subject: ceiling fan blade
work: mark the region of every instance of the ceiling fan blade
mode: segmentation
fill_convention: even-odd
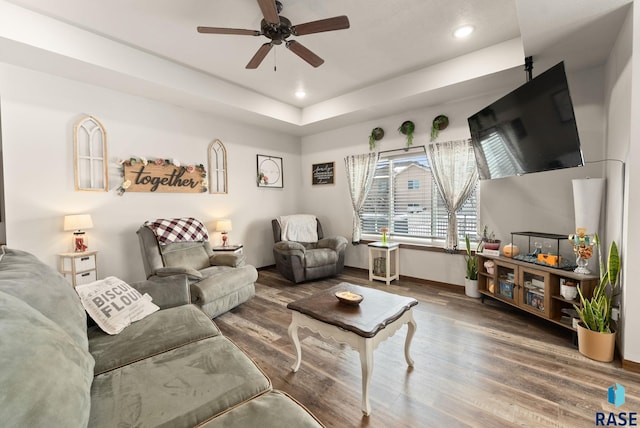
[[[292,27],[292,33],[297,36],[322,32],[345,29],[349,28],[350,24],[347,16],[342,15],[336,17],[324,19],[296,25]]]
[[[295,40],[291,40],[286,42],[286,47],[314,67],[317,67],[323,64],[324,60]]]
[[[257,0],[265,20],[268,23],[275,24],[279,24],[280,20],[277,9],[275,0]]]
[[[221,34],[244,35],[248,35],[257,36],[261,35],[261,32],[256,30],[238,29],[226,28],[210,27],[206,27],[200,26],[196,28],[199,33],[214,34]]]
[[[270,51],[273,45],[270,43],[264,43],[258,50],[255,55],[254,55],[246,66],[246,69],[256,69],[261,63],[266,56]]]

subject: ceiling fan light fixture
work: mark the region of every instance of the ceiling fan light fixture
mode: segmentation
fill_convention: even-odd
[[[453,34],[455,38],[456,38],[460,39],[465,38],[472,34],[474,31],[474,27],[470,25],[465,25],[456,29]]]
[[[348,17],[344,15],[304,23],[297,25],[292,25],[290,20],[283,16],[279,15],[282,10],[282,3],[276,0],[257,0],[263,16],[260,31],[244,29],[213,27],[197,26],[197,32],[205,34],[221,34],[263,36],[270,40],[259,48],[245,68],[250,69],[256,69],[261,63],[274,45],[284,44],[289,50],[315,68],[323,64],[324,60],[296,40],[287,40],[291,36],[298,36],[345,29],[350,27]]]

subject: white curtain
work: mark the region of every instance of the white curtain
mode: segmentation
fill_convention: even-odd
[[[377,158],[377,153],[366,154],[349,156],[345,158],[345,164],[352,204],[353,212],[353,221],[352,242],[354,245],[359,243],[361,235],[360,215],[363,206],[372,184],[375,173]]]
[[[478,175],[474,152],[470,140],[453,141],[431,144],[427,150],[430,166],[438,189],[445,203],[448,213],[448,222],[447,235],[445,249],[454,249],[458,244],[458,231],[456,213],[474,190],[478,180]]]

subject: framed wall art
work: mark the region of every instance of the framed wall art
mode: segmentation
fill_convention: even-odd
[[[159,158],[151,159],[131,157],[131,158],[118,161],[122,168],[123,182],[117,190],[121,196],[126,192],[182,193],[201,193],[207,191],[207,179],[205,167],[201,164],[182,164],[176,160]]]
[[[334,179],[335,175],[334,170],[335,166],[335,162],[325,162],[325,163],[312,164],[312,185],[334,184]]]
[[[77,121],[74,127],[74,153],[75,187],[75,191],[108,191],[108,179],[107,148],[106,133],[105,129],[97,119],[91,116],[86,116]]]
[[[266,187],[283,188],[283,177],[282,158],[279,157],[257,154],[257,183],[258,187]]]
[[[210,182],[209,189],[209,193],[220,194],[224,194],[228,193],[227,174],[227,155],[226,148],[220,140],[216,139],[209,146],[208,152],[209,168],[209,178]]]

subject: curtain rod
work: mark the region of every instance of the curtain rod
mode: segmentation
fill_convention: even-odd
[[[391,153],[396,152],[399,154],[405,153],[409,151],[409,150],[422,149],[426,154],[426,146],[422,145],[420,146],[414,146],[401,149],[394,149],[382,151],[378,151],[378,155],[385,153]]]

